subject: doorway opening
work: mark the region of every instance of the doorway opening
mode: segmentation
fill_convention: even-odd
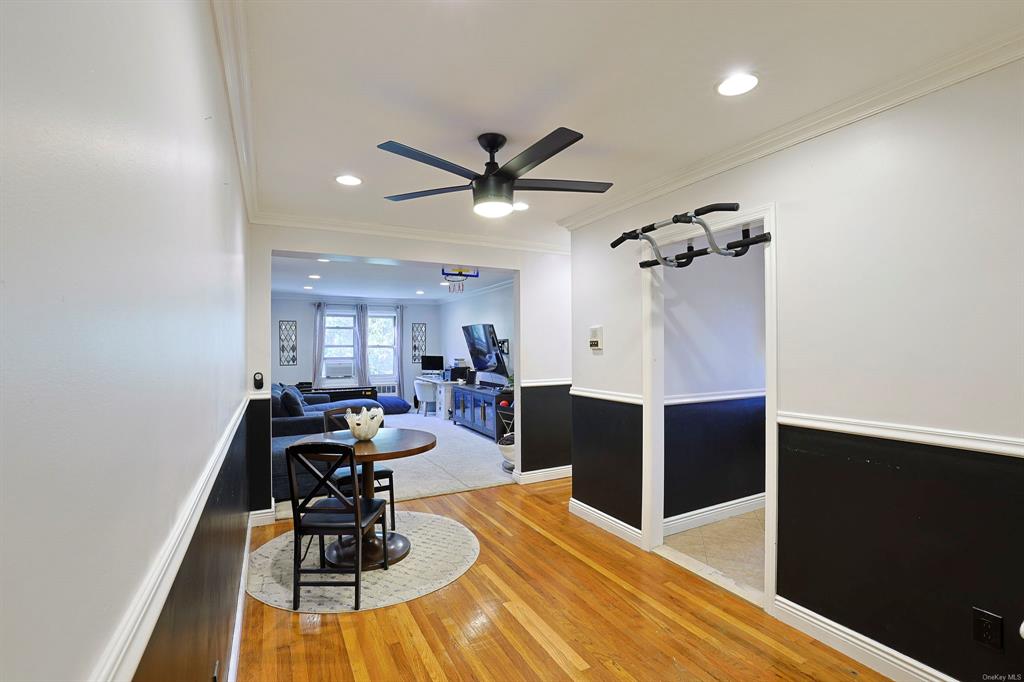
[[[427,431],[435,435],[438,445],[428,453],[388,463],[393,473],[394,500],[399,501],[513,483],[511,468],[519,459],[515,447],[502,449],[502,439],[514,429],[516,407],[514,373],[519,364],[518,275],[517,270],[332,254],[273,251],[271,261],[271,371],[273,496],[279,514],[288,512],[289,489],[283,458],[284,449],[295,440],[324,431],[323,410],[351,408],[354,412],[379,403],[384,412],[383,426]],[[289,391],[302,397],[275,404],[275,394]]]
[[[766,512],[766,502],[775,500],[768,481],[774,480],[773,438],[775,413],[774,382],[769,380],[769,354],[774,354],[774,267],[769,245],[762,252],[736,258],[710,255],[683,269],[661,268],[651,292],[658,315],[655,333],[661,333],[664,345],[654,344],[660,358],[659,397],[663,403],[661,476],[655,476],[659,503],[658,534],[650,533],[654,552],[761,606],[774,589],[774,577],[767,568],[774,565],[774,530],[775,514]],[[763,217],[739,216],[713,229],[718,240],[727,242],[739,238],[745,228],[753,237],[766,231]],[[659,239],[659,244],[706,247],[706,238],[685,232],[676,239]]]

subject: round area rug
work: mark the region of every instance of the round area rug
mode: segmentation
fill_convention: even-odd
[[[467,527],[450,518],[421,512],[397,511],[397,531],[409,538],[411,549],[406,557],[386,570],[363,571],[362,576],[361,610],[385,607],[414,599],[435,591],[454,581],[472,566],[479,554],[479,541]],[[293,533],[289,530],[266,543],[250,554],[246,590],[252,597],[271,606],[290,611],[292,603],[292,567]],[[336,613],[353,611],[354,587],[301,587],[300,613]],[[315,537],[302,565],[314,568],[318,567],[318,546]],[[352,581],[352,573],[336,576],[309,575],[306,579],[316,579]],[[303,538],[303,551],[308,540]]]

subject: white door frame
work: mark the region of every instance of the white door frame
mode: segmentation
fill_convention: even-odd
[[[650,551],[663,544],[664,515],[664,327],[662,284],[665,268],[657,267],[642,270],[642,377],[643,419],[641,548]],[[778,317],[777,256],[780,234],[774,202],[730,215],[717,215],[707,221],[713,233],[736,229],[745,224],[763,223],[763,231],[771,233],[772,241],[764,245],[765,345],[765,493],[765,562],[764,609],[775,602],[776,590],[778,467],[777,424],[778,404]],[[704,235],[699,227],[681,224],[662,229],[657,235],[659,243],[669,243]],[[645,244],[642,252],[651,254],[650,247]]]

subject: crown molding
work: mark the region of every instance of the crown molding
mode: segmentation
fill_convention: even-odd
[[[332,231],[389,238],[408,239],[438,243],[444,243],[560,255],[569,255],[569,250],[560,248],[551,244],[521,240],[511,240],[496,238],[484,238],[468,233],[463,234],[426,229],[386,224],[306,218],[298,216],[260,211],[250,214],[250,224],[264,226]]]
[[[257,181],[255,151],[252,123],[251,86],[248,55],[247,30],[243,3],[239,0],[211,0],[211,4],[222,65],[242,186],[243,195],[248,215],[252,216],[258,212]]]
[[[295,301],[313,304],[321,302],[331,305],[343,305],[364,303],[368,305],[393,306],[399,305],[438,306],[442,304],[442,299],[408,298],[385,298],[302,294],[294,292],[277,292],[271,291],[271,301]]]
[[[510,280],[493,284],[477,289],[469,290],[459,294],[454,294],[449,298],[437,300],[438,305],[450,305],[459,302],[468,298],[472,298],[490,293],[507,288],[512,287],[515,281]]]
[[[651,182],[623,190],[618,196],[563,218],[557,222],[572,232],[604,218],[724,172],[814,138],[1020,59],[1024,58],[1024,31],[1018,30],[973,47],[956,53],[884,86],[860,93],[775,129],[746,143],[708,157],[674,173]]]

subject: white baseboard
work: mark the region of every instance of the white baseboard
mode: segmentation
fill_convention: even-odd
[[[563,478],[572,477],[572,465],[563,466],[524,472],[515,471],[512,475],[514,482],[521,484],[528,484]]]
[[[895,680],[900,681],[954,682],[954,678],[948,676],[891,648],[830,620],[782,597],[776,596],[769,609],[771,615],[877,671]]]
[[[270,508],[262,510],[252,511],[249,515],[249,521],[250,527],[257,527],[272,524],[276,522],[276,510],[273,504]]]
[[[578,501],[574,498],[570,498],[568,510],[575,515],[637,546],[641,546],[641,530],[630,525],[595,508]]]
[[[233,630],[226,678],[227,682],[236,682],[240,655],[240,648],[246,591],[250,542],[251,538],[251,531],[254,526],[254,515],[250,513],[245,540],[242,564]]]
[[[760,493],[750,496],[729,501],[701,509],[695,510],[664,519],[664,528],[663,532],[665,536],[681,532],[755,510],[765,506],[765,493]]]
[[[99,682],[131,680],[141,659],[204,509],[238,426],[245,413],[250,397],[245,395],[216,443],[203,470],[184,501],[182,510],[149,569],[88,679]]]

